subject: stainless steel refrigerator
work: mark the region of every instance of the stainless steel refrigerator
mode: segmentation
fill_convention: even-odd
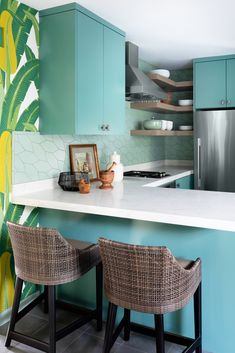
[[[235,110],[219,110],[217,111],[197,111],[194,116],[194,132],[195,184],[195,189],[231,192],[235,192]]]

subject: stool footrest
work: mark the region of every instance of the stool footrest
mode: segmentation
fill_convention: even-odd
[[[192,342],[191,346],[187,347],[182,353],[192,353],[196,351],[196,348],[200,346],[201,344],[201,337],[196,338],[198,339],[193,340],[193,344]]]
[[[183,353],[189,353],[194,352],[195,348],[198,347],[201,342],[201,337],[199,337],[195,339],[183,336],[178,335],[173,333],[165,332],[164,335],[164,339],[169,342],[184,346],[187,346],[186,350],[183,351]],[[156,332],[154,328],[149,327],[135,323],[131,322],[130,324],[131,330],[132,331],[149,336],[154,337],[156,337]]]
[[[24,334],[15,331],[11,331],[9,335],[10,335],[10,339],[12,339],[16,341],[27,345],[37,349],[41,350],[45,352],[49,352],[49,344],[45,342],[39,340],[28,336]]]
[[[80,315],[87,315],[92,314],[92,318],[96,319],[96,310],[89,309],[73,304],[69,303],[64,301],[56,300],[56,307],[58,308],[67,310]]]

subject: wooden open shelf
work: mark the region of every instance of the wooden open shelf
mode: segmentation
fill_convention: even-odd
[[[130,133],[133,136],[193,136],[193,132],[192,130],[188,131],[173,130],[169,131],[165,130],[131,130]]]
[[[193,107],[191,106],[186,106],[184,107],[172,105],[160,102],[133,102],[129,105],[132,109],[136,109],[154,112],[165,113],[182,113],[191,112],[193,111]]]
[[[167,92],[186,91],[192,91],[193,89],[193,81],[185,81],[177,82],[170,79],[157,74],[150,73],[149,75],[148,73],[149,78],[152,80]]]

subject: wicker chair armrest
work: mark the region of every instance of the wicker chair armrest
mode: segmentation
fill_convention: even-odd
[[[88,250],[92,248],[95,244],[78,240],[73,239],[66,237],[64,237],[64,238],[68,244],[68,245],[70,248],[77,249],[79,252]]]
[[[175,259],[175,265],[181,270],[179,271],[184,271],[186,275],[187,273],[189,274],[194,273],[198,268],[199,267],[201,266],[201,260],[202,259],[198,258],[194,261],[192,261],[192,265],[189,267],[184,267],[180,262]]]
[[[201,260],[198,258],[193,264],[191,268],[189,269],[182,269],[183,272],[184,270],[184,280],[182,277],[181,286],[182,290],[189,293],[189,296],[192,296],[195,292],[199,285],[201,281]]]

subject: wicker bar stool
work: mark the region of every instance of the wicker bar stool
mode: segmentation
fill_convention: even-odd
[[[103,353],[109,353],[115,341],[124,328],[124,340],[129,340],[131,330],[156,337],[156,345],[157,353],[165,353],[164,339],[165,340],[186,346],[184,353],[202,353],[201,342],[201,262],[199,258],[195,261],[177,260],[166,247],[140,246],[125,244],[101,238],[99,240],[100,252],[103,264],[104,272],[105,293],[109,301],[108,316],[106,327],[105,338]],[[184,307],[194,295],[194,302],[195,339],[164,332],[164,314],[178,310]],[[130,320],[130,310],[146,313],[154,314],[155,329],[133,323]],[[123,318],[115,330],[115,324],[116,314],[118,305],[124,309],[124,314]]]
[[[15,262],[16,282],[14,299],[11,316],[6,339],[5,346],[9,347],[12,339],[46,352],[52,353],[56,353],[56,341],[57,341],[81,326],[93,319],[97,319],[97,330],[102,330],[102,265],[100,257],[98,245],[78,241],[64,238],[54,229],[26,227],[8,222],[8,226]],[[96,266],[96,310],[89,310],[65,303],[56,301],[56,285],[67,283],[76,280]],[[42,300],[45,300],[45,311],[49,310],[49,343],[43,342],[15,331],[15,324]],[[37,298],[26,307],[19,312],[19,307],[23,282],[25,281],[44,286],[44,292],[40,294]],[[67,326],[56,332],[56,304],[66,309],[82,314],[78,319]]]

